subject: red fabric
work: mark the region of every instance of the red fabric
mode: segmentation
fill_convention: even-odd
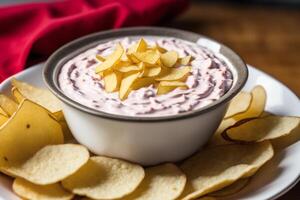
[[[4,7],[0,8],[0,82],[6,78],[24,69],[26,65],[29,65],[38,60],[45,59],[60,46],[78,37],[97,31],[128,26],[151,25],[155,24],[166,18],[170,18],[181,12],[186,6],[187,0],[65,0],[45,3],[33,3]]]

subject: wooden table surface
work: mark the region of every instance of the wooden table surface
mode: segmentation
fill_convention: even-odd
[[[222,3],[201,2],[191,3],[189,9],[181,16],[176,19],[171,25],[173,27],[191,31],[206,35],[219,41],[227,45],[237,52],[246,62],[254,66],[271,75],[285,84],[300,97],[300,8],[264,5],[253,5]],[[278,200],[300,200],[300,183],[282,197]]]

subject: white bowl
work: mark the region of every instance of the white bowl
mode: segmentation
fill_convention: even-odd
[[[227,47],[206,37],[189,32],[173,29],[149,27],[138,27],[101,32],[83,37],[65,45],[58,50],[47,60],[44,72],[44,79],[49,88],[63,103],[63,111],[67,122],[74,136],[79,142],[87,147],[95,154],[120,158],[145,165],[152,165],[168,161],[175,162],[183,159],[190,155],[203,146],[210,138],[220,123],[225,113],[229,101],[241,90],[247,79],[248,73],[246,65],[239,56]],[[96,45],[101,42],[107,41],[118,37],[151,35],[175,37],[194,42],[206,47],[223,58],[233,73],[233,84],[231,88],[224,96],[210,104],[200,109],[193,111],[170,116],[152,117],[144,117],[122,116],[103,112],[90,108],[75,101],[66,96],[59,87],[57,78],[61,68],[65,62],[79,53]]]

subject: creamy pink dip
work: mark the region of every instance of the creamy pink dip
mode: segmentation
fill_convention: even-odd
[[[232,74],[225,62],[207,49],[196,44],[176,38],[158,37],[143,37],[149,45],[153,45],[157,42],[161,46],[168,50],[174,50],[178,52],[181,57],[190,55],[195,59],[191,62],[192,70],[191,74],[188,78],[186,83],[189,89],[183,90],[178,88],[164,95],[156,95],[156,88],[151,86],[137,90],[131,92],[126,100],[122,101],[118,98],[118,93],[107,93],[104,89],[104,81],[95,73],[95,69],[101,62],[96,59],[96,54],[106,56],[113,52],[116,42],[120,42],[126,49],[140,38],[127,38],[117,39],[109,42],[103,43],[80,54],[70,60],[63,66],[59,75],[59,84],[62,91],[70,98],[84,105],[100,111],[114,114],[132,116],[160,116],[173,115],[198,109],[207,105],[223,96],[231,87],[233,80]]]

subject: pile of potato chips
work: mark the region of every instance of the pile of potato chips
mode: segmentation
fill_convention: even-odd
[[[154,85],[158,87],[157,94],[165,94],[177,88],[186,89],[187,87],[185,82],[191,70],[191,66],[187,66],[193,58],[190,56],[179,58],[177,51],[168,51],[157,44],[153,46],[149,46],[143,38],[126,50],[122,46],[120,43],[117,44],[114,52],[105,58],[100,55],[95,56],[101,63],[96,69],[96,73],[101,75],[104,80],[106,92],[119,92],[119,97],[122,101],[127,98],[131,90],[136,90],[143,87]]]
[[[24,199],[37,200],[65,200],[72,199],[76,196],[86,199],[120,199],[129,200],[138,199],[142,200],[207,199],[222,199],[222,197],[234,194],[244,188],[251,181],[250,177],[254,175],[264,164],[272,158],[275,152],[297,141],[300,137],[299,125],[300,121],[299,117],[278,116],[264,112],[266,97],[265,89],[260,86],[255,87],[250,93],[244,92],[239,93],[232,101],[224,119],[214,136],[206,147],[181,163],[167,163],[145,168],[127,161],[103,156],[92,156],[85,147],[76,143],[69,130],[62,114],[60,102],[48,91],[13,79],[12,96],[14,100],[4,95],[0,95],[0,171],[14,178],[12,187],[14,192]]]

